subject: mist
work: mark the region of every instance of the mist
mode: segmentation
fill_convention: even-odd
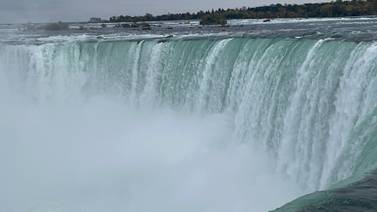
[[[231,134],[232,129],[225,115],[191,116],[166,109],[160,109],[151,111],[136,109],[108,97],[99,97],[73,104],[55,104],[51,102],[43,104],[12,94],[10,98],[6,98],[6,94],[1,93],[0,120],[0,165],[2,174],[0,178],[0,204],[3,211],[136,211],[238,211],[264,211],[279,206],[299,193],[299,189],[273,172],[272,163],[267,156],[254,150],[248,145],[242,145],[232,141]]]

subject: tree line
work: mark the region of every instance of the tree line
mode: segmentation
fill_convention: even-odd
[[[155,21],[180,20],[195,20],[193,19],[201,20],[202,24],[207,24],[215,23],[220,24],[224,23],[224,20],[231,19],[263,19],[286,18],[302,18],[325,17],[361,16],[362,15],[377,15],[377,0],[356,0],[348,1],[336,0],[335,2],[319,3],[310,3],[298,5],[296,4],[274,4],[267,6],[255,7],[253,8],[247,7],[232,9],[222,9],[222,8],[215,10],[201,11],[194,13],[184,13],[166,14],[154,16],[154,15],[148,13],[143,16],[128,16],[126,15],[114,16],[109,19],[110,22],[132,22]]]

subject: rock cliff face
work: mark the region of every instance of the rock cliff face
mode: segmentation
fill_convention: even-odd
[[[352,183],[341,188],[333,189],[326,191],[318,192],[304,196],[278,209],[274,210],[276,212],[352,212],[357,211],[368,212],[372,212],[376,211],[377,207],[377,173],[375,172],[360,180],[354,183]]]

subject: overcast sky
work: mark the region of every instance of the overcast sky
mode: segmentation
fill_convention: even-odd
[[[215,8],[232,8],[246,6],[252,7],[255,6],[268,5],[272,3],[300,3],[325,1],[323,0],[0,0],[0,23],[21,22],[43,22],[63,20],[64,21],[74,21],[87,20],[91,17],[100,17],[107,18],[113,15],[127,14],[128,15],[142,15],[146,13],[158,14],[172,12],[188,12]]]

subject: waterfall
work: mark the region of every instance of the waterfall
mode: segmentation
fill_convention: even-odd
[[[225,115],[227,124],[231,129],[232,142],[241,145],[246,145],[264,152],[272,162],[272,169],[280,175],[295,182],[304,193],[330,188],[337,183],[350,177],[363,174],[376,168],[377,163],[369,163],[374,152],[366,152],[377,132],[373,127],[376,120],[377,92],[377,43],[363,42],[359,43],[327,39],[320,40],[273,38],[231,38],[221,39],[202,39],[179,39],[161,42],[155,39],[140,41],[77,41],[36,45],[0,45],[0,88],[12,89],[25,94],[36,102],[48,102],[52,100],[60,102],[74,102],[79,98],[85,97],[89,102],[92,97],[101,96],[112,96],[137,107],[164,108],[178,112],[212,115],[221,114]]]

